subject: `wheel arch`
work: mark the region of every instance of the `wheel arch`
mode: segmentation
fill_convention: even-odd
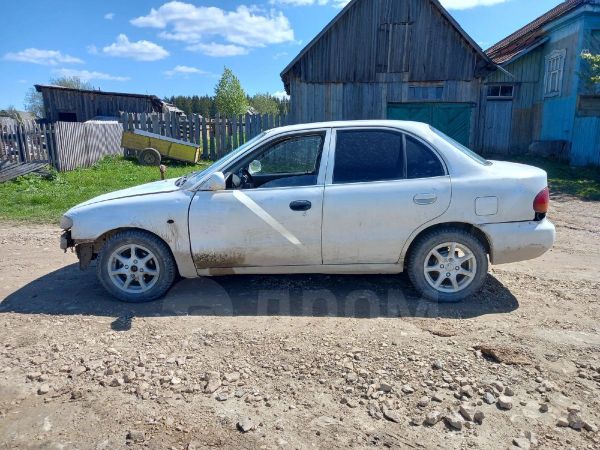
[[[427,233],[435,230],[452,228],[466,231],[473,234],[484,246],[487,254],[491,256],[492,254],[492,248],[491,243],[487,235],[478,227],[470,223],[462,222],[444,222],[440,223],[437,223],[424,228],[412,236],[403,255],[402,263],[405,270],[411,253],[415,247],[415,245],[422,236]]]
[[[156,238],[162,241],[166,246],[172,257],[176,267],[178,275],[181,273],[178,260],[177,259],[170,244],[161,236],[149,230],[143,228],[135,227],[119,227],[104,232],[102,235],[98,236],[92,244],[93,248],[93,257],[95,258],[101,250],[105,244],[110,238],[119,233],[129,231],[137,231],[145,233],[151,235]]]

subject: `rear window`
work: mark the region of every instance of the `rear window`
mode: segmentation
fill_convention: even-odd
[[[453,146],[458,150],[472,159],[479,163],[483,165],[492,165],[492,163],[473,151],[469,149],[452,138],[440,131],[435,128],[430,126],[430,128],[433,132]]]
[[[410,179],[436,177],[445,175],[445,171],[439,158],[430,149],[420,142],[413,138],[407,135],[406,138],[406,156],[407,178]]]

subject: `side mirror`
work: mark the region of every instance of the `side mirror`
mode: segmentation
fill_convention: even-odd
[[[249,165],[248,170],[251,175],[254,175],[260,173],[262,170],[262,165],[260,161],[256,160],[253,160]]]
[[[224,174],[221,172],[215,172],[200,186],[199,190],[204,191],[218,191],[226,189],[226,182]]]

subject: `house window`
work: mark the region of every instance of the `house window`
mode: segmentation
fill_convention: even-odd
[[[514,95],[514,85],[489,85],[487,89],[487,95],[488,99],[496,100],[499,99],[512,99]]]
[[[546,56],[545,65],[544,92],[544,96],[547,97],[560,96],[562,91],[562,86],[564,66],[566,53],[566,50],[556,50]]]

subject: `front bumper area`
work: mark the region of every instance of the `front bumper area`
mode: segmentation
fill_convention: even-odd
[[[75,246],[75,243],[71,236],[71,232],[72,231],[68,230],[62,233],[60,239],[60,248],[65,251],[69,248]]]
[[[490,257],[491,263],[495,265],[527,260],[536,258],[542,255],[552,248],[555,241],[555,227],[547,218],[540,221],[516,222],[481,225],[481,229],[487,236],[490,243],[491,251]]]

